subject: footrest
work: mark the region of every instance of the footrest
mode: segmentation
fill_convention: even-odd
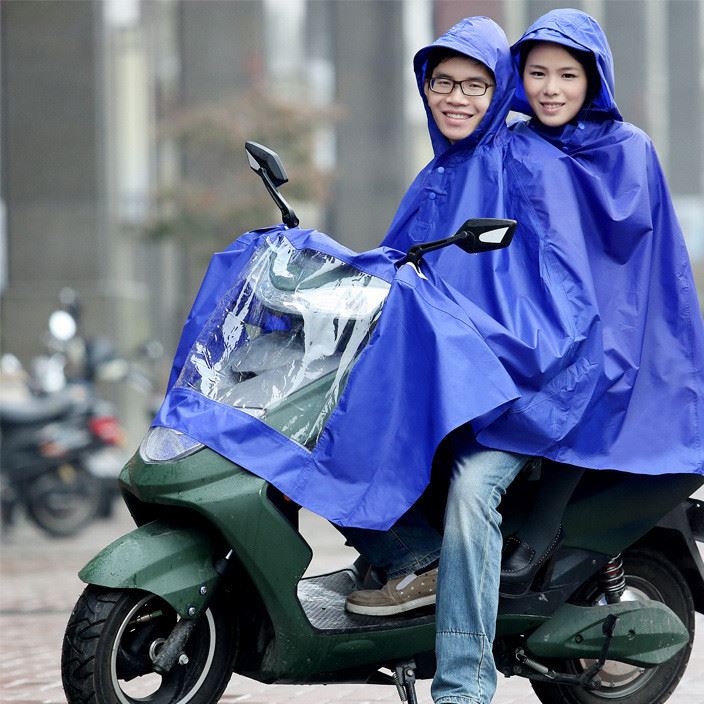
[[[429,607],[391,617],[383,617],[352,614],[345,610],[345,599],[349,593],[361,588],[354,570],[346,569],[332,573],[308,578],[300,581],[298,587],[298,598],[311,625],[318,630],[341,632],[355,631],[360,632],[376,630],[380,627],[399,624],[418,625],[434,622],[434,607]]]

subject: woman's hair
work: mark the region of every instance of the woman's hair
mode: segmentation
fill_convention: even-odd
[[[566,45],[557,43],[562,48],[566,51],[577,61],[578,61],[584,70],[587,78],[587,91],[583,107],[588,107],[591,102],[598,96],[601,88],[601,79],[598,72],[594,55],[590,52],[586,51],[580,51]],[[520,76],[522,80],[528,55],[533,48],[537,45],[550,42],[538,40],[530,40],[523,43],[520,48],[519,65]]]
[[[425,75],[424,80],[429,81],[435,68],[442,62],[455,57],[466,59],[484,67],[493,78],[495,73],[480,61],[459,51],[449,48],[439,47],[433,49],[428,53],[428,57],[426,63]]]

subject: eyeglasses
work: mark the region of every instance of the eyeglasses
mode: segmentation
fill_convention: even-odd
[[[455,81],[449,78],[442,77],[431,78],[429,82],[429,87],[431,91],[440,94],[451,94],[454,90],[456,85],[459,85],[462,92],[465,96],[475,97],[484,95],[491,86],[495,85],[472,79],[461,81]]]

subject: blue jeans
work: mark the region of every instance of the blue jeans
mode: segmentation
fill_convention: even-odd
[[[422,569],[440,558],[442,536],[428,521],[422,512],[414,506],[389,529],[385,531],[345,527],[337,527],[351,545],[377,569],[383,571],[388,579],[394,579]]]
[[[341,529],[349,542],[374,565],[386,569],[389,579],[410,573],[427,565],[440,555],[436,613],[436,645],[437,667],[431,690],[435,704],[489,704],[496,690],[496,674],[492,650],[498,609],[502,539],[498,506],[505,491],[529,458],[524,456],[483,448],[475,443],[472,433],[458,432],[452,436],[452,475],[445,514],[443,539],[416,509],[411,509],[387,532],[356,529]]]
[[[475,443],[471,435],[455,434],[452,439],[453,468],[445,515],[443,539],[439,570],[436,612],[436,647],[437,667],[431,690],[434,702],[438,704],[490,704],[496,688],[496,673],[492,649],[497,620],[502,545],[501,518],[497,508],[504,493],[529,458],[525,456],[482,448]]]

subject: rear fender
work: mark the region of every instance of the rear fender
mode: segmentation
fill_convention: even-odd
[[[694,537],[697,541],[704,542],[704,502],[698,499],[690,498],[686,503],[686,510],[689,524]]]
[[[644,547],[658,550],[677,567],[688,584],[694,601],[696,610],[700,613],[704,613],[704,562],[696,541],[704,539],[701,531],[704,527],[704,507],[701,501],[688,499],[677,506],[659,521],[656,527],[637,542],[633,547]]]
[[[163,598],[183,617],[197,616],[204,610],[218,577],[214,564],[215,559],[213,542],[205,532],[200,529],[177,527],[158,520],[142,526],[111,543],[87,564],[79,573],[80,579],[86,583],[117,589],[140,589]]]

